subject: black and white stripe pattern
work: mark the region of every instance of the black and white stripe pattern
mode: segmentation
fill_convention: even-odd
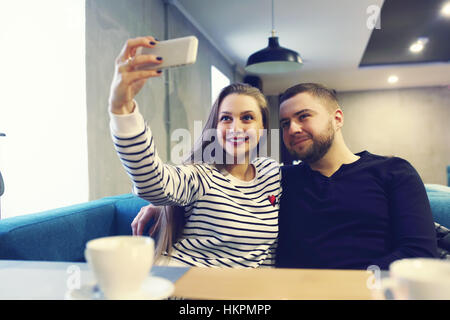
[[[133,182],[134,193],[156,205],[176,205],[185,206],[186,222],[182,237],[173,247],[172,258],[187,265],[215,267],[254,267],[274,265],[274,254],[278,233],[278,216],[280,193],[280,169],[277,162],[268,158],[258,158],[253,161],[257,173],[255,179],[247,182],[236,179],[225,171],[221,172],[211,165],[203,164],[173,166],[162,163],[157,154],[150,129],[146,126],[141,132],[132,136],[120,135],[112,131],[113,142],[122,164]],[[272,204],[268,196],[274,196],[276,201]]]

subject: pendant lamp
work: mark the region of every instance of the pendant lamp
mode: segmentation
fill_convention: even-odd
[[[269,39],[268,47],[254,53],[248,58],[245,70],[248,72],[260,74],[272,74],[290,72],[300,69],[303,63],[299,54],[292,50],[279,46],[278,37],[275,36],[274,21],[274,0],[272,0],[272,29],[271,36]]]

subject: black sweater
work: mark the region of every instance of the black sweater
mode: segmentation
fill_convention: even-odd
[[[372,264],[386,270],[394,260],[411,257],[437,257],[436,236],[429,201],[422,180],[414,168],[405,160],[395,157],[381,157],[365,151],[358,154],[361,158],[350,164],[344,164],[330,177],[324,176],[317,171],[313,171],[306,163],[282,167],[282,179],[283,195],[281,199],[279,221],[279,238],[276,262],[276,267],[297,268],[365,269]]]

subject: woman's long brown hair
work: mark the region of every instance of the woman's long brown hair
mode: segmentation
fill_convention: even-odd
[[[264,129],[268,129],[269,117],[269,111],[266,98],[258,89],[247,84],[239,83],[234,83],[222,89],[218,97],[212,107],[209,116],[199,139],[195,142],[194,147],[190,154],[183,163],[186,164],[192,164],[199,159],[204,163],[210,163],[215,166],[215,158],[206,160],[203,157],[203,150],[212,143],[217,143],[216,139],[213,140],[206,137],[206,133],[211,129],[217,129],[218,121],[219,108],[223,100],[230,94],[239,94],[251,96],[258,102],[262,116]],[[164,252],[170,255],[173,244],[181,237],[185,223],[185,214],[184,207],[176,206],[165,206],[159,208],[160,212],[157,214],[155,224],[150,235],[158,240],[156,241],[155,258],[156,260],[161,257]]]

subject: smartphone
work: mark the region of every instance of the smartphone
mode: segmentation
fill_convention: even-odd
[[[162,57],[164,61],[160,64],[148,64],[137,67],[138,70],[148,70],[161,69],[189,65],[195,63],[197,55],[198,39],[194,36],[186,36],[188,37],[177,38],[158,42],[153,48],[139,47],[136,52],[136,55],[149,54]]]

